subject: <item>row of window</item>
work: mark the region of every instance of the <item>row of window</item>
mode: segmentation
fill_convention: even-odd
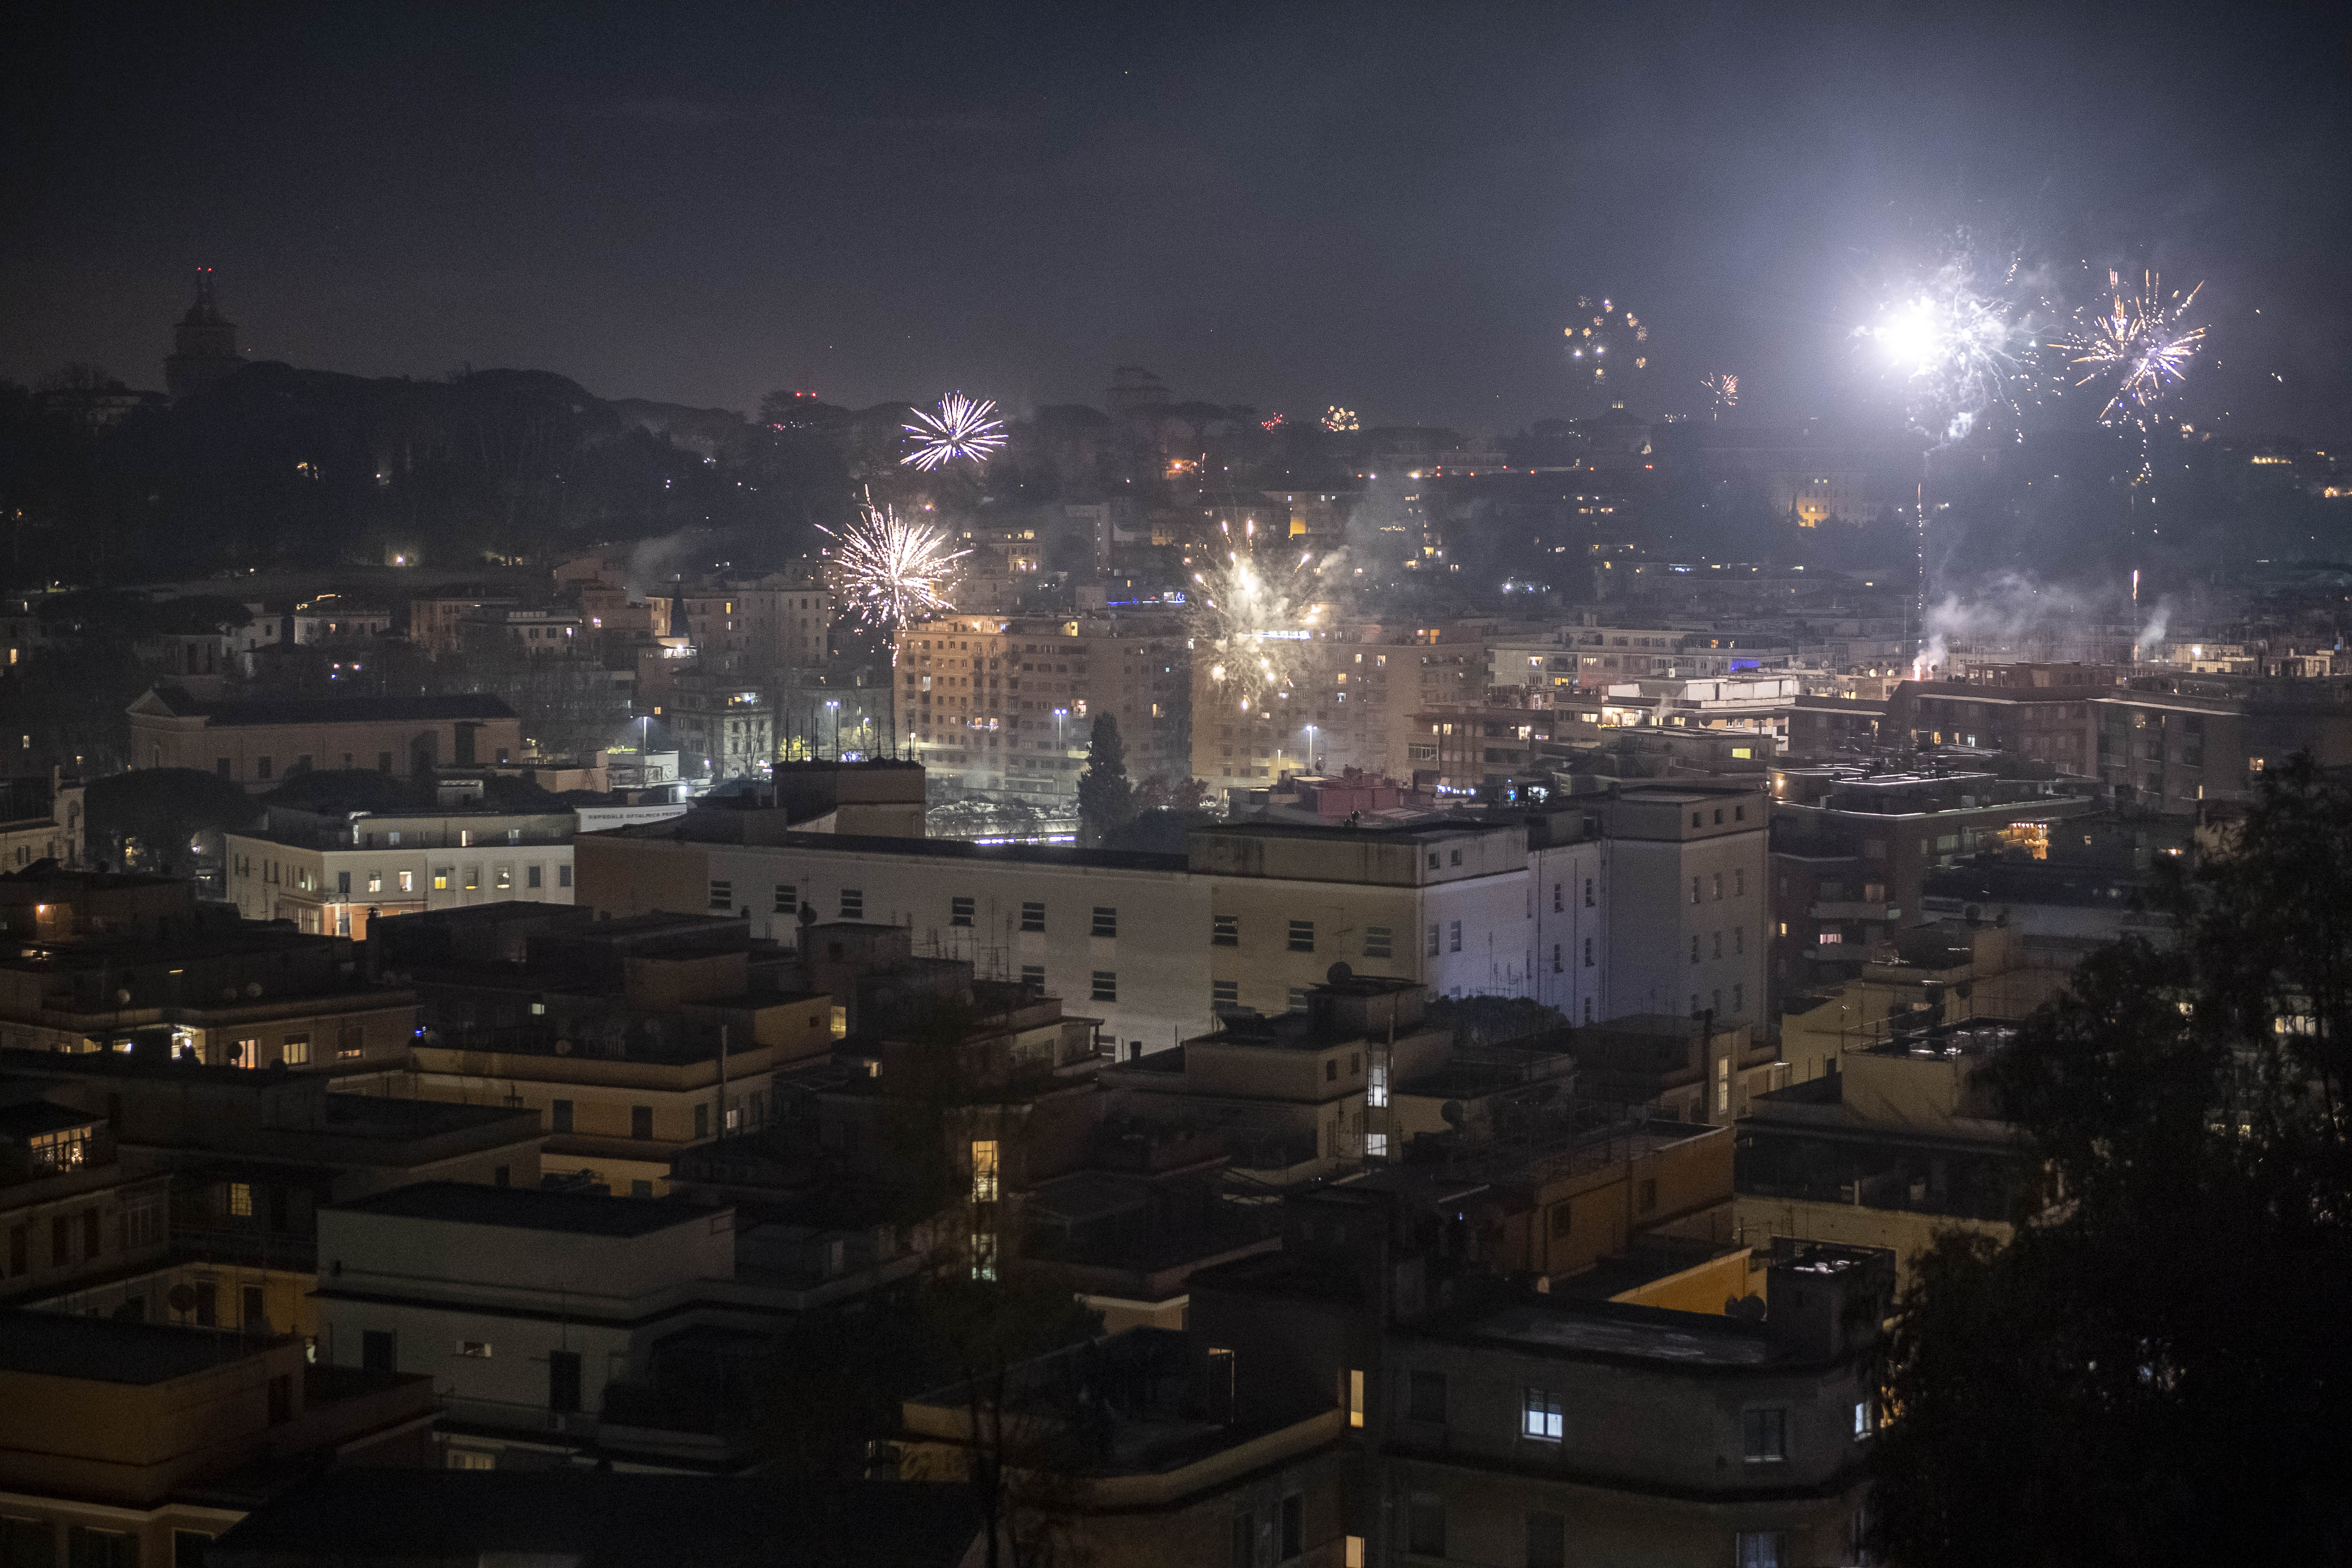
[[[1724,900],[1726,881],[1724,872],[1712,873],[1711,882],[1713,901]],[[1695,905],[1703,902],[1703,877],[1695,874],[1691,879],[1690,902]],[[1745,892],[1744,870],[1735,870],[1732,874],[1732,897],[1743,897]],[[1591,905],[1590,884],[1588,880],[1587,905]]]
[[[1752,1407],[1741,1412],[1741,1448],[1743,1463],[1760,1466],[1784,1463],[1788,1458],[1789,1413],[1786,1407]],[[1523,1389],[1519,1408],[1518,1435],[1525,1439],[1554,1443],[1564,1441],[1565,1425],[1561,1395],[1557,1389],[1528,1384]],[[1416,1422],[1444,1426],[1448,1419],[1447,1375],[1440,1372],[1412,1371],[1408,1376],[1408,1417]],[[1853,1436],[1857,1442],[1868,1438],[1876,1428],[1867,1401],[1854,1404]]]
[[[1690,962],[1695,964],[1701,963],[1703,940],[1700,934],[1693,933],[1690,938]],[[1724,932],[1719,930],[1712,933],[1711,956],[1717,960],[1726,956],[1724,950]],[[1744,956],[1744,927],[1736,927],[1732,929],[1733,945],[1732,956]]]

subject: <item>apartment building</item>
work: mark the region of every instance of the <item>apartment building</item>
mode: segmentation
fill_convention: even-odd
[[[1500,629],[1495,622],[1453,622],[1421,627],[1352,622],[1318,627],[1303,616],[1302,625],[1202,644],[1195,652],[1192,669],[1192,773],[1217,788],[1260,786],[1284,772],[1337,772],[1350,766],[1370,773],[1408,779],[1416,764],[1409,749],[1420,737],[1412,716],[1437,707],[1475,703],[1488,687],[1486,644]]]
[[[399,777],[429,777],[440,765],[508,763],[524,751],[519,719],[502,700],[488,695],[463,694],[410,697],[201,700],[177,686],[161,685],[142,695],[128,708],[132,766],[194,769],[236,781],[254,793],[265,793],[293,776],[315,770],[372,770]]]
[[[1196,835],[1187,857],[783,832],[769,843],[698,841],[670,823],[580,840],[582,904],[615,917],[663,910],[722,910],[752,920],[762,934],[788,940],[805,908],[824,918],[907,925],[919,952],[971,961],[984,976],[1032,983],[1098,1017],[1123,1054],[1160,1049],[1208,1030],[1221,1002],[1276,1013],[1292,1010],[1339,959],[1363,973],[1412,980],[1444,994],[1526,994],[1533,988],[1535,904],[1526,823],[1438,820],[1422,825],[1356,830],[1284,824],[1241,824]]]
[[[169,1177],[121,1157],[107,1117],[48,1099],[39,1080],[0,1078],[0,1300],[18,1301],[70,1289],[89,1279],[157,1261],[167,1252]]]
[[[309,1363],[301,1340],[56,1312],[0,1309],[0,1410],[6,1411],[9,1440],[0,1450],[0,1556],[12,1564],[190,1564],[202,1563],[211,1543],[280,1488],[287,1474],[338,1463],[382,1467],[429,1464],[435,1405],[432,1379],[338,1372]]]
[[[5,893],[40,902],[0,902],[0,923],[20,944],[0,963],[0,1044],[19,1049],[70,1055],[135,1055],[248,1068],[332,1069],[394,1057],[404,1048],[415,1015],[413,994],[361,978],[349,940],[243,924],[213,906],[197,906],[192,884],[161,878],[53,871],[37,879],[13,879]]]
[[[487,806],[338,812],[271,806],[261,830],[224,835],[228,900],[249,921],[290,921],[300,932],[364,939],[377,918],[509,901],[565,904],[572,902],[572,840],[578,818],[574,812],[508,812]]]
[[[776,757],[774,706],[763,693],[742,683],[741,678],[713,673],[708,663],[677,678],[657,712],[670,728],[685,775],[716,784],[729,779],[766,777]]]
[[[1191,764],[1183,710],[1190,673],[1188,642],[1179,620],[1168,615],[1096,614],[1066,619],[962,616],[909,624],[899,628],[894,654],[898,727],[904,747],[927,766],[966,788],[1067,805],[1085,764],[1095,717],[1110,714],[1118,721],[1129,778],[1183,777]]]
[[[1626,787],[1600,801],[1595,809],[1607,847],[1609,987],[1598,1017],[1627,1014],[1709,1014],[1719,1019],[1764,1016],[1771,921],[1767,873],[1771,797],[1760,787],[1693,783]]]
[[[796,956],[751,938],[750,921],[686,914],[597,920],[590,910],[513,904],[407,916],[380,925],[371,961],[399,974],[419,997],[420,1030],[403,1060],[339,1084],[352,1092],[426,1101],[478,1103],[488,1088],[502,1104],[539,1114],[549,1135],[541,1155],[541,1172],[625,1195],[664,1196],[677,1155],[688,1147],[770,1124],[777,1071],[829,1056],[837,1040],[835,1004],[826,993],[809,990]]]

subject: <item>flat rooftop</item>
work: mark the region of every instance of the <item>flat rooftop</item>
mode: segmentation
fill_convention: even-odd
[[[72,1313],[0,1308],[0,1371],[136,1385],[152,1385],[250,1355],[253,1346],[235,1332],[155,1323],[133,1323]]]
[[[621,1237],[632,1237],[708,1219],[723,1210],[653,1200],[611,1197],[599,1194],[450,1182],[426,1182],[336,1206],[336,1212],[362,1213],[504,1228]]]
[[[1714,1315],[1612,1303],[1562,1300],[1521,1302],[1453,1327],[1449,1337],[1509,1344],[1521,1349],[1607,1359],[1715,1369],[1760,1367],[1786,1359],[1789,1351],[1758,1328]]]

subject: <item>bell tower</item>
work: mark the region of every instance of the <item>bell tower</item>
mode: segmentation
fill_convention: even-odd
[[[215,300],[213,269],[206,268],[198,269],[196,300],[174,329],[174,353],[164,361],[167,393],[176,400],[234,372],[241,363],[236,345],[236,326],[220,313]]]

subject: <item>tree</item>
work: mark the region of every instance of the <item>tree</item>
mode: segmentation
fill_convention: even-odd
[[[2344,1105],[2352,1039],[2352,792],[2302,758],[2266,774],[2236,835],[2154,895],[2179,931],[2168,949],[2134,938],[2103,950],[2076,971],[2069,995],[2038,1014],[1986,1071],[1998,1106],[2018,1130],[2033,1181],[2009,1247],[1950,1237],[1923,1257],[1887,1349],[1885,1407],[1898,1417],[1873,1446],[1875,1535],[1890,1560],[1921,1568],[1995,1562],[2076,1565],[2343,1561],[2352,1550],[2352,1504],[2341,1484],[2352,1441],[2342,1390],[2352,1379],[2352,1356],[2339,1328],[2352,1311],[2352,1166]]]
[[[1104,712],[1092,721],[1087,765],[1077,783],[1077,797],[1083,842],[1090,846],[1099,844],[1104,836],[1132,819],[1136,810],[1132,787],[1127,776],[1123,742],[1115,715]]]
[[[101,778],[89,784],[86,797],[88,837],[92,852],[126,868],[179,875],[193,858],[192,841],[197,835],[244,827],[261,815],[259,806],[239,785],[208,772],[178,768],[149,768]]]

